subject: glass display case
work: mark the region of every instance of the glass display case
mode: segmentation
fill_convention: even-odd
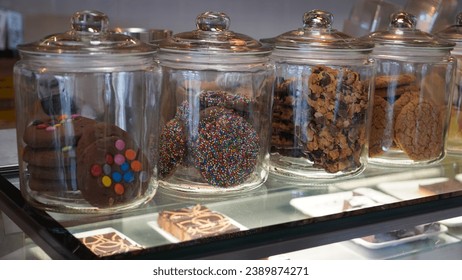
[[[438,165],[418,169],[388,168],[369,166],[362,174],[348,180],[344,179],[327,184],[314,185],[307,182],[294,181],[272,174],[261,188],[237,197],[194,199],[181,198],[159,191],[151,202],[144,206],[114,214],[68,214],[48,212],[30,206],[20,195],[18,175],[9,169],[2,169],[0,180],[0,210],[2,214],[3,229],[1,238],[2,258],[12,258],[13,249],[8,250],[12,245],[8,238],[19,238],[15,244],[27,253],[21,254],[21,258],[84,259],[267,259],[281,258],[288,259],[304,258],[383,259],[461,259],[462,219],[458,217],[462,212],[461,158],[451,155]],[[239,230],[182,242],[160,226],[158,216],[186,208],[191,209],[200,205],[228,219]],[[110,237],[117,241],[111,252],[98,251],[95,241]],[[13,227],[6,223],[12,223],[20,237],[5,232]],[[331,248],[336,248],[335,255],[328,256]]]

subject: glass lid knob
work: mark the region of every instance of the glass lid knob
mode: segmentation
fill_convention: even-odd
[[[417,22],[416,18],[414,15],[404,12],[398,12],[393,14],[392,14],[390,18],[390,27],[393,28],[404,28],[415,29]]]
[[[457,15],[456,20],[456,24],[458,25],[462,25],[462,12],[461,12]]]
[[[332,26],[333,20],[333,16],[331,13],[321,10],[312,10],[310,11],[305,13],[303,19],[304,23],[304,27],[315,28],[331,28]]]
[[[98,11],[90,11],[86,10],[88,11],[83,11],[77,12],[72,16],[71,21],[71,26],[73,30],[77,31],[95,33],[107,32],[108,30],[109,20],[107,16],[103,13]]]
[[[199,30],[206,31],[221,31],[228,30],[228,29],[230,25],[230,19],[225,13],[215,12],[207,12],[200,14],[196,19],[196,25]]]

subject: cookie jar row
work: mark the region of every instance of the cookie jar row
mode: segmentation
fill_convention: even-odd
[[[65,33],[48,36],[40,41],[18,47],[22,58],[15,66],[15,87],[18,113],[17,132],[21,193],[34,206],[47,210],[66,212],[109,212],[135,207],[151,200],[160,185],[174,194],[187,196],[238,193],[254,189],[264,183],[269,173],[269,142],[274,66],[270,59],[271,48],[247,36],[229,30],[229,18],[223,13],[206,12],[197,17],[196,30],[177,34],[158,46],[147,44],[126,35],[110,31],[107,15],[97,11],[82,11],[74,14],[71,20],[71,30]]]
[[[416,29],[416,17],[402,11],[391,15],[389,28],[362,38],[352,38],[331,28],[333,16],[326,11],[313,10],[304,14],[304,24],[302,28],[282,34],[269,40],[274,47],[273,53],[276,69],[272,125],[271,168],[274,173],[298,179],[322,181],[348,177],[362,172],[369,163],[385,166],[413,167],[437,163],[445,157],[450,104],[452,99],[453,77],[455,62],[450,52],[455,44]]]
[[[24,196],[36,206],[55,211],[110,211],[128,208],[147,202],[154,196],[158,185],[180,196],[237,194],[256,188],[265,182],[270,168],[276,173],[308,179],[333,179],[360,173],[366,166],[369,142],[369,122],[372,117],[372,96],[376,66],[373,59],[374,45],[368,38],[355,39],[332,29],[332,14],[315,9],[305,14],[303,28],[276,36],[274,50],[247,36],[229,30],[229,19],[225,14],[208,12],[198,16],[195,30],[174,35],[161,43],[156,56],[156,49],[124,35],[108,32],[108,21],[103,13],[87,11],[74,14],[71,32],[48,37],[40,42],[20,47],[22,59],[15,68],[15,81],[20,119],[18,123],[18,145],[20,160],[21,189]],[[436,65],[449,73],[453,62],[431,56],[434,60],[412,61],[379,78],[388,80],[388,93],[397,88],[394,75],[408,77],[407,72],[416,73],[415,64],[418,72]],[[394,122],[388,111],[385,122]],[[443,91],[443,103],[450,102]],[[444,58],[448,47],[439,53]],[[416,78],[421,82],[423,75]]]

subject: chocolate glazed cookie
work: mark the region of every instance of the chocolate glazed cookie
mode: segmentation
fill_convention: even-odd
[[[187,142],[186,141],[185,127],[180,117],[175,117],[166,123],[162,130],[160,137],[159,152],[159,159],[158,163],[159,177],[161,179],[165,179],[172,175],[178,166],[182,164],[186,155]]]
[[[79,153],[77,166],[78,182],[79,188],[83,196],[91,205],[103,208],[120,205],[134,201],[142,197],[148,187],[149,179],[151,175],[151,168],[149,162],[136,143],[126,132],[114,126],[107,129],[100,128],[105,132],[112,131],[111,133],[94,133],[87,139],[83,138],[84,141],[79,143],[78,149]],[[99,136],[92,142],[88,141],[95,135]]]
[[[201,118],[199,126],[199,134],[197,139],[193,145],[195,163],[202,175],[208,183],[215,186],[228,187],[237,185],[245,181],[255,168],[259,151],[259,138],[254,128],[242,117],[230,110],[219,107],[209,107],[201,112]]]
[[[82,135],[85,128],[93,126],[97,121],[78,115],[74,115],[72,116],[63,116],[42,120],[37,120],[35,121],[25,129],[23,139],[27,145],[33,148],[53,148],[69,146],[75,146],[79,139]]]

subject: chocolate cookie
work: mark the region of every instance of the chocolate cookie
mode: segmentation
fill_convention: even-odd
[[[39,179],[56,180],[76,180],[76,165],[63,166],[57,167],[46,167],[29,164],[27,166],[27,170],[31,176]]]
[[[60,168],[66,166],[75,165],[77,156],[75,148],[71,146],[67,146],[59,149],[34,149],[29,146],[25,146],[23,154],[23,160],[29,164],[40,167],[49,168]]]
[[[77,190],[77,181],[75,180],[55,180],[39,178],[33,177],[35,176],[30,176],[28,180],[28,183],[29,187],[32,191],[45,192],[64,192],[72,190]]]
[[[129,138],[123,138],[119,136],[101,137],[86,147],[82,154],[79,155],[77,168],[78,180],[78,185],[83,197],[91,204],[98,207],[110,207],[127,203],[142,197],[147,188],[151,174],[151,168],[149,162],[133,140]]]
[[[374,157],[378,156],[389,150],[393,145],[393,138],[394,134],[393,129],[393,125],[389,123],[389,119],[393,112],[392,106],[383,98],[379,96],[374,96],[374,102],[372,112],[372,118],[370,134],[369,145],[369,156]]]
[[[63,116],[56,118],[52,118],[44,120],[37,120],[35,121],[25,129],[23,139],[27,145],[33,148],[59,148],[69,146],[75,146],[81,136],[84,129],[95,124],[97,121],[77,115],[72,115],[71,117]]]
[[[187,147],[186,138],[186,134],[184,125],[180,118],[176,117],[169,121],[163,128],[160,135],[159,144],[159,153],[158,170],[160,179],[164,179],[170,176],[183,161],[186,154]]]
[[[227,111],[223,111],[218,106],[214,109],[201,113],[201,120],[199,126],[199,132],[198,139],[193,143],[195,164],[198,168],[205,179],[209,184],[214,186],[229,187],[243,183],[250,175],[254,171],[257,161],[259,150],[259,138],[254,128],[243,118],[237,114]]]
[[[395,139],[397,144],[408,156],[411,160],[431,160],[437,158],[442,152],[443,142],[443,124],[440,116],[441,112],[434,104],[426,100],[422,100],[418,98],[413,98],[408,104],[403,107],[399,115],[397,116],[395,126]]]
[[[116,136],[122,139],[132,139],[128,132],[113,124],[109,124],[104,122],[95,122],[93,125],[84,127],[82,131],[82,135],[78,143],[76,150],[77,154],[82,154],[87,147],[91,144],[100,139],[112,136]]]
[[[322,169],[329,173],[354,170],[361,166],[360,157],[366,141],[366,114],[369,102],[369,95],[360,79],[359,74],[348,68],[335,69],[327,66],[315,66],[312,70],[308,83],[310,91],[307,100],[310,109],[308,117],[307,132],[307,139],[305,145],[308,159],[312,161],[314,167]]]
[[[201,109],[204,109],[209,107],[220,106],[235,110],[241,112],[249,112],[251,109],[252,101],[248,98],[240,95],[234,94],[229,93],[225,91],[202,91],[199,97]]]

